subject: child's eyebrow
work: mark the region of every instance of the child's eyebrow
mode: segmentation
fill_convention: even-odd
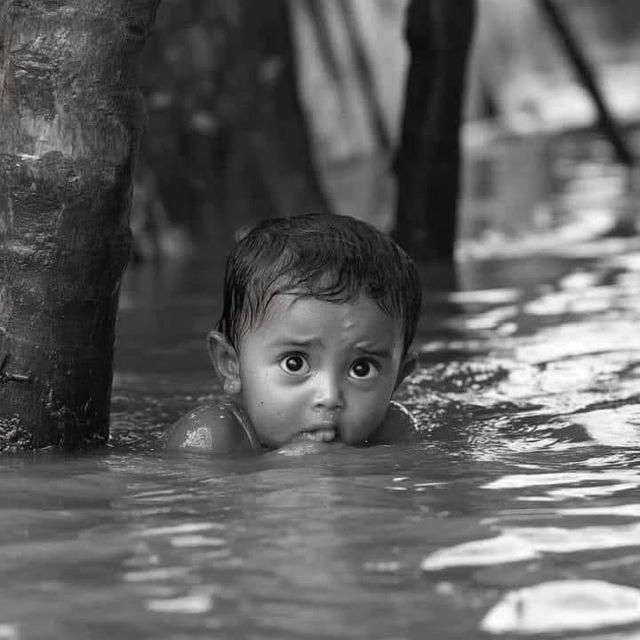
[[[310,348],[315,346],[322,345],[322,341],[316,337],[311,339],[287,339],[276,342],[273,346],[279,348],[287,347],[300,348]]]
[[[356,345],[357,351],[364,355],[377,357],[381,359],[388,358],[389,360],[392,356],[392,352],[390,348],[384,347],[379,347],[373,346],[369,347]]]
[[[288,348],[303,349],[308,349],[323,345],[322,340],[318,338],[304,339],[293,339],[286,339],[275,342],[271,347],[278,349]],[[377,346],[355,345],[355,349],[359,354],[372,357],[376,357],[380,359],[392,359],[392,350],[385,346],[377,347]]]

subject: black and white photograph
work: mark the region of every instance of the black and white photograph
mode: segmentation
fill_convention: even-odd
[[[0,0],[0,640],[640,640],[640,2],[636,0]]]

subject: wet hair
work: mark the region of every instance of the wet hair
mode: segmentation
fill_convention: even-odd
[[[270,219],[258,225],[239,242],[227,260],[224,288],[224,308],[217,327],[236,349],[241,336],[262,320],[270,303],[276,295],[289,292],[300,296],[338,303],[351,301],[363,293],[375,301],[383,312],[402,321],[404,330],[404,353],[408,350],[415,334],[421,303],[421,288],[418,272],[411,258],[387,236],[368,224],[350,217],[330,214],[308,214],[294,217]]]

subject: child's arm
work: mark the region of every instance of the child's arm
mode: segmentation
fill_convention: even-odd
[[[245,430],[231,410],[223,405],[203,405],[190,412],[181,418],[171,427],[165,446],[168,449],[187,451],[206,451],[214,453],[228,453],[249,451],[254,448],[247,435]]]
[[[417,429],[416,421],[412,414],[401,404],[395,401],[391,401],[387,413],[383,422],[379,428],[370,436],[368,442],[373,445],[395,443],[410,440],[416,437]]]

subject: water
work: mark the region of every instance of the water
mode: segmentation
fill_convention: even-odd
[[[219,311],[220,262],[129,271],[123,292],[114,384],[112,441],[107,450],[84,456],[57,454],[10,456],[0,459],[0,639],[87,638],[460,639],[552,632],[554,638],[638,639],[640,574],[640,241],[614,238],[566,243],[560,234],[526,254],[526,242],[499,257],[462,259],[457,272],[423,271],[426,301],[418,339],[420,365],[399,395],[419,416],[423,434],[417,443],[360,449],[336,444],[315,455],[287,456],[274,452],[250,458],[224,459],[201,455],[169,455],[157,449],[161,431],[187,409],[218,394],[202,339]]]

